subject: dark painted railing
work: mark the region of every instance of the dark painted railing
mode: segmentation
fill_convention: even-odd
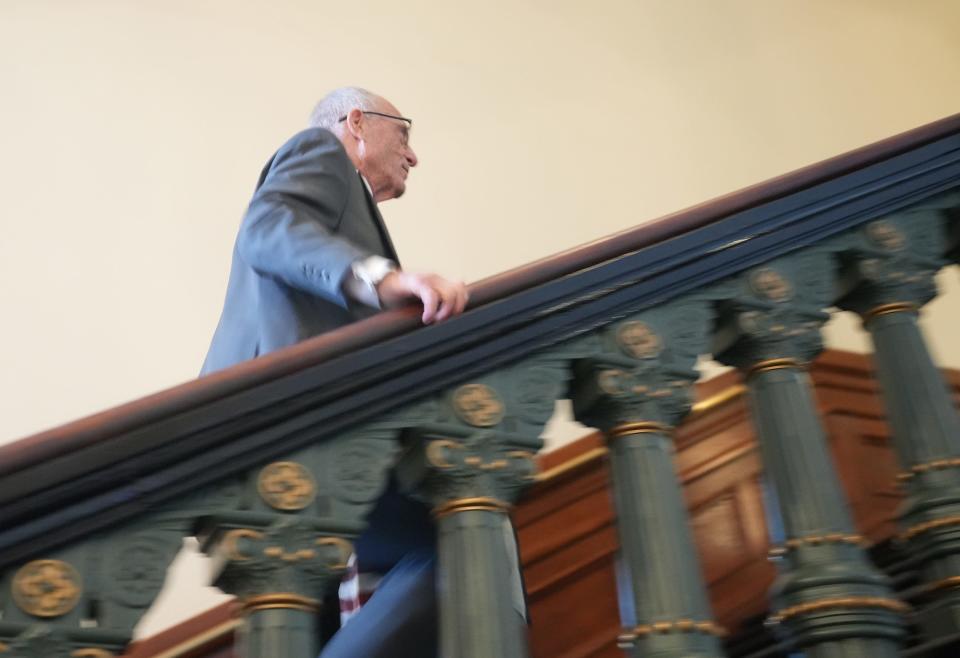
[[[244,655],[305,657],[318,653],[316,614],[322,594],[343,572],[352,545],[394,465],[404,487],[433,506],[440,532],[441,646],[446,658],[509,658],[527,655],[523,620],[515,604],[514,549],[504,542],[505,513],[534,476],[533,458],[556,399],[571,396],[578,419],[605,432],[609,444],[622,549],[625,650],[636,656],[720,656],[722,630],[712,619],[672,460],[671,431],[689,411],[697,356],[711,355],[745,373],[769,480],[787,536],[778,550],[782,575],[772,593],[772,622],[793,645],[815,657],[897,656],[909,614],[931,638],[960,631],[960,435],[957,416],[916,324],[916,311],[934,296],[933,275],[956,256],[960,203],[960,116],[954,117],[477,284],[468,313],[442,325],[419,329],[414,309],[388,313],[191,383],[0,449],[0,657],[107,656],[119,653],[162,584],[163,574],[185,535],[197,534],[222,566],[215,583],[244,602]],[[833,306],[860,314],[872,338],[911,502],[903,511],[903,538],[921,563],[927,604],[913,611],[895,597],[884,575],[867,560],[830,460],[804,369],[821,348],[820,328]]]

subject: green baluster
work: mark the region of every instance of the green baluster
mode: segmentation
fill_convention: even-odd
[[[815,658],[879,658],[896,656],[905,632],[901,618],[907,607],[892,596],[888,579],[871,565],[862,547],[827,448],[826,437],[818,415],[804,365],[821,350],[819,327],[828,316],[820,310],[831,303],[834,270],[832,253],[810,249],[747,272],[731,281],[727,300],[721,304],[722,321],[716,334],[718,359],[742,369],[747,379],[751,406],[768,479],[775,493],[788,540],[775,550],[780,556],[780,575],[772,590],[774,612],[770,620],[793,645]]]
[[[615,324],[602,331],[586,358],[577,363],[573,397],[575,413],[579,421],[602,429],[607,435],[623,567],[631,582],[621,584],[634,606],[634,619],[625,614],[624,645],[632,645],[631,655],[670,658],[720,656],[721,629],[714,623],[673,458],[672,429],[691,408],[691,387],[697,376],[694,366],[698,354],[705,351],[711,316],[707,302],[694,300],[674,303]]]
[[[461,658],[526,658],[529,654],[526,629],[526,609],[519,568],[518,550],[508,513],[523,489],[535,479],[536,466],[533,459],[543,442],[539,436],[568,377],[567,363],[560,353],[534,358],[458,386],[444,394],[432,422],[424,422],[411,433],[411,449],[396,468],[402,485],[431,503],[438,526],[438,582],[440,621],[440,655]]]
[[[893,442],[904,470],[900,477],[906,486],[909,498],[901,513],[902,536],[911,555],[919,561],[924,589],[920,619],[925,633],[933,637],[960,632],[960,420],[942,375],[932,359],[917,322],[917,311],[936,295],[935,273],[946,262],[941,259],[947,244],[947,225],[941,204],[936,199],[916,209],[875,221],[846,238],[844,252],[846,293],[840,305],[860,314],[876,348],[873,357],[893,432]]]

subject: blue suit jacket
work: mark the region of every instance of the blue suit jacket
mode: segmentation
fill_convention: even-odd
[[[314,128],[298,133],[279,149],[265,166],[237,236],[223,311],[201,373],[206,374],[373,315],[376,310],[354,302],[343,294],[342,282],[351,272],[351,263],[376,254],[397,261],[396,253],[380,215],[363,182],[336,136],[324,129]]]
[[[352,274],[351,263],[375,254],[397,261],[396,253],[373,199],[336,136],[324,129],[311,128],[296,135],[283,145],[265,166],[237,237],[224,308],[201,374],[216,371],[372,315],[376,310],[351,301],[342,291],[342,281]],[[370,516],[370,528],[356,543],[360,566],[365,569],[385,570],[411,550],[433,547],[434,529],[425,506],[399,493],[393,482]]]

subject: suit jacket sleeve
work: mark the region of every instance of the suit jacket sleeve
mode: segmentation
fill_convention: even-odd
[[[351,305],[342,288],[343,279],[351,273],[351,264],[372,255],[336,234],[343,217],[350,189],[349,176],[355,172],[333,133],[320,129],[311,129],[298,134],[280,149],[266,170],[241,225],[236,245],[240,257],[259,273],[276,277],[293,287],[346,307]]]

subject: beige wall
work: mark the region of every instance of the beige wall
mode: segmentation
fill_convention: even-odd
[[[0,178],[3,182],[0,254],[0,334],[5,349],[0,370],[0,441],[13,439],[194,377],[220,311],[233,236],[260,168],[280,142],[299,129],[316,98],[332,86],[355,82],[379,90],[415,119],[414,145],[422,158],[406,197],[382,208],[407,265],[474,280],[960,110],[960,4],[955,2],[785,1],[416,2],[314,2],[5,0],[0,6]]]
[[[0,5],[0,178],[3,182],[0,243],[0,443],[189,379],[198,369],[220,310],[233,236],[261,165],[283,140],[302,127],[312,103],[332,86],[363,84],[386,95],[415,120],[414,145],[421,158],[406,197],[382,207],[408,268],[433,269],[471,280],[535,259],[960,110],[960,4],[952,0],[663,1],[313,2],[4,0]],[[960,306],[957,298],[939,301],[929,316],[944,329],[934,342],[946,362],[960,367],[960,346],[948,340],[946,317]],[[863,346],[855,324],[844,318],[829,337],[837,346]],[[170,603],[151,630],[192,609]]]

